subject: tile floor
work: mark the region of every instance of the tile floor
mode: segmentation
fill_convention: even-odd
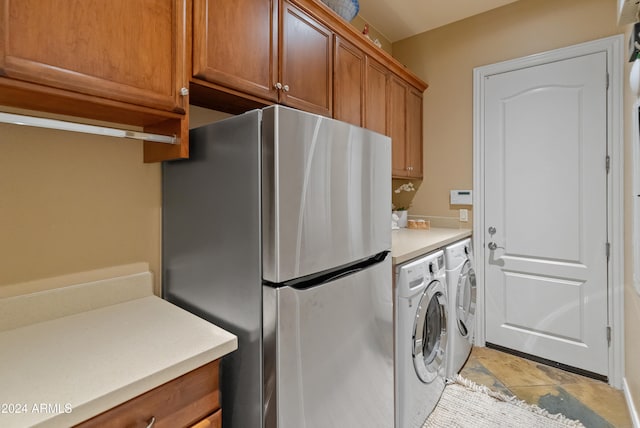
[[[588,428],[631,428],[632,424],[622,391],[612,388],[605,383],[528,360],[492,349],[475,347],[460,374],[466,378],[507,395],[513,395],[522,400],[548,410],[552,414],[560,412],[572,419],[578,419]]]

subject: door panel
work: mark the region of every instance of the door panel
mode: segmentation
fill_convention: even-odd
[[[365,88],[365,78],[364,74],[365,68],[365,57],[361,50],[352,45],[336,35],[335,39],[334,86],[334,118],[340,120],[359,126],[363,126],[363,111]]]
[[[388,69],[367,56],[366,59],[366,85],[364,109],[365,110],[364,119],[364,127],[388,136],[387,111],[387,98],[389,75]]]
[[[368,427],[393,427],[394,411],[393,308],[390,281],[392,274],[390,256],[384,261],[355,273],[324,284],[301,290],[285,287],[270,290],[264,286],[266,299],[276,299],[277,315],[276,327],[278,340],[276,353],[278,426],[283,428]]]
[[[330,117],[332,113],[333,32],[329,29],[287,1],[282,1],[282,34],[280,55],[281,67],[280,65],[281,81],[285,88],[280,95],[281,102],[289,106]]]
[[[183,99],[178,92],[186,84],[183,67],[185,6],[184,0],[147,0],[135,2],[124,0],[99,1],[93,0],[23,0],[17,1],[3,0],[0,5],[3,9],[5,21],[0,26],[0,74],[17,79],[71,91],[164,110],[184,111]]]
[[[232,2],[209,0],[195,0],[193,5],[194,9],[193,36],[193,75],[207,81],[220,84],[271,100],[277,101],[277,92],[274,87],[277,77],[277,6],[273,0],[236,0]]]
[[[497,248],[485,252],[486,319],[487,341],[499,345],[600,374],[607,374],[608,354],[606,335],[607,317],[607,263],[605,251],[607,239],[607,182],[605,159],[607,154],[606,91],[606,53],[597,53],[487,77],[485,105],[485,243],[494,242]],[[493,235],[488,232],[489,227],[496,228]]]
[[[406,116],[407,94],[407,87],[405,83],[394,76],[390,80],[389,110],[390,116],[388,128],[390,137],[392,138],[392,175],[404,177],[408,174],[406,161],[407,159],[406,134]]]
[[[263,279],[277,283],[320,272],[366,258],[391,248],[391,238],[389,233],[391,194],[389,186],[391,145],[389,138],[370,131],[331,119],[277,105],[263,109],[263,167],[262,171],[263,229]]]

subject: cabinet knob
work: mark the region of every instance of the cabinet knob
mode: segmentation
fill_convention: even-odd
[[[279,82],[276,82],[278,83],[275,83],[274,88],[275,86],[275,89],[279,90],[283,89],[283,85]]]
[[[284,85],[283,88],[284,91],[287,92],[289,91],[289,85]]]
[[[190,93],[189,92],[188,88],[184,87],[183,86],[180,90],[180,95],[182,96],[186,96]]]

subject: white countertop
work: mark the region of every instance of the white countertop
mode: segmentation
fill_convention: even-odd
[[[152,294],[149,283],[147,295],[129,300],[72,314],[0,331],[0,424],[3,428],[33,426],[67,427],[85,420],[165,383],[237,349],[237,338],[223,329],[203,320]],[[19,299],[14,304],[23,305]]]
[[[471,236],[473,230],[469,229],[437,228],[432,228],[428,230],[402,228],[400,229],[392,230],[392,248],[391,252],[392,258],[392,263],[395,265],[400,264],[443,247],[449,244],[465,238]]]

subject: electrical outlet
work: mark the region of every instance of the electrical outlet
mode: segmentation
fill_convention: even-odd
[[[466,209],[460,209],[459,212],[459,221],[464,222],[468,222],[468,210]]]

